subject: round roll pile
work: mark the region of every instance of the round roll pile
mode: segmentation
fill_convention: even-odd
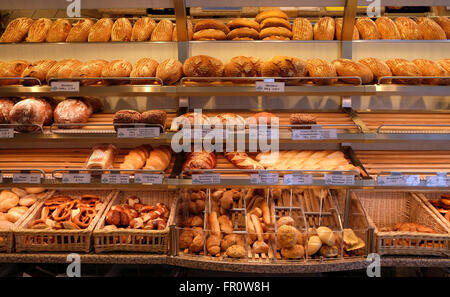
[[[280,10],[268,10],[260,13],[255,17],[255,21],[259,23],[260,27],[260,31],[259,36],[261,40],[290,40],[293,36],[292,27],[288,20],[288,16]]]
[[[194,29],[193,40],[227,40],[227,35],[231,30],[222,22],[218,20],[212,19],[206,19],[204,20],[200,20],[195,24]]]
[[[259,23],[250,19],[244,18],[237,18],[232,20],[227,24],[230,30],[230,31],[227,35],[227,40],[258,40],[259,38],[260,27]]]

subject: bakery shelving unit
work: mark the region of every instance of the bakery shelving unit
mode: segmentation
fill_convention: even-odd
[[[311,85],[285,86],[284,92],[259,92],[252,85],[192,86],[180,84],[174,86],[144,85],[95,86],[80,87],[80,92],[53,92],[49,86],[9,86],[0,88],[0,97],[41,96],[96,96],[124,102],[124,97],[134,97],[133,105],[145,104],[146,109],[157,106],[169,111],[170,118],[197,107],[204,107],[207,113],[226,111],[247,114],[251,111],[271,110],[287,123],[288,111],[299,110],[315,113],[320,126],[343,124],[335,139],[317,140],[293,140],[287,126],[280,133],[280,146],[284,149],[312,149],[347,150],[349,159],[364,168],[368,176],[356,176],[354,185],[332,186],[347,193],[340,201],[343,227],[349,222],[350,189],[430,192],[448,190],[445,186],[429,188],[425,183],[425,177],[449,170],[450,119],[449,104],[450,86],[408,85],[385,84],[316,86]],[[151,56],[156,53],[162,58],[177,57],[181,61],[192,55],[214,53],[224,61],[233,56],[258,52],[262,58],[269,58],[279,51],[306,58],[321,56],[330,60],[340,57],[358,59],[370,55],[383,59],[399,56],[407,58],[443,56],[450,52],[450,41],[351,41],[351,35],[358,5],[368,5],[364,0],[285,1],[262,0],[246,1],[246,6],[344,6],[343,41],[186,41],[186,8],[198,6],[206,7],[217,6],[213,1],[195,0],[178,0],[86,1],[82,0],[82,9],[105,8],[139,8],[148,7],[175,8],[175,19],[178,30],[178,42],[162,42],[82,44],[4,44],[0,46],[3,59],[46,57],[58,59],[75,56],[82,60],[97,58],[100,50],[104,59],[121,58],[134,62],[138,56]],[[146,139],[118,138],[111,124],[112,112],[121,105],[111,104],[110,110],[92,117],[90,122],[108,124],[100,130],[93,126],[81,129],[76,133],[60,133],[45,126],[42,133],[16,134],[13,139],[0,139],[0,167],[4,172],[0,188],[12,187],[11,172],[34,172],[33,167],[42,170],[42,185],[49,188],[143,190],[162,189],[181,189],[199,187],[183,175],[180,166],[183,157],[175,156],[162,184],[135,184],[132,177],[129,184],[119,185],[102,184],[95,176],[90,184],[65,184],[56,176],[62,172],[80,172],[92,145],[101,142],[129,148],[143,143],[154,144],[170,144],[174,132],[164,132],[159,137]],[[370,263],[363,258],[332,260],[324,262],[292,262],[288,264],[224,262],[178,256],[124,253],[111,255],[95,254],[80,255],[82,263],[107,263],[164,264],[212,270],[271,273],[341,271],[367,268]],[[271,185],[256,185],[251,183],[249,173],[235,168],[219,154],[219,168],[210,172],[218,173],[222,170],[221,184],[200,186],[255,187],[291,187],[284,184],[282,177],[287,172],[280,172],[279,182]],[[417,257],[382,257],[382,266],[450,267],[450,259]],[[66,254],[12,254],[0,254],[0,263],[66,263]],[[423,179],[418,186],[382,186],[377,183],[377,177],[398,171],[407,174],[418,174]],[[24,9],[67,9],[67,2],[56,0],[36,2],[18,0],[3,3],[1,8],[7,10]],[[448,4],[446,0],[426,0],[415,3],[405,0],[383,1],[383,5],[444,6]],[[328,188],[323,179],[324,172],[314,172],[314,178],[310,188]],[[225,5],[239,8],[243,1],[229,0]],[[31,142],[36,145],[33,153],[26,155],[24,148],[29,146]],[[19,148],[23,159],[7,156]],[[42,155],[39,163],[27,162]]]

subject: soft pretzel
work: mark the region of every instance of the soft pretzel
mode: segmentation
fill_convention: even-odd
[[[94,218],[97,213],[97,211],[91,208],[81,208],[80,211],[81,212],[78,214],[73,218],[73,222],[77,225],[82,228],[87,228],[90,224]]]

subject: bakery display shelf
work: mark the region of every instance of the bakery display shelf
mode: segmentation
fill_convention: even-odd
[[[312,7],[345,6],[346,1],[342,0],[327,0],[318,2],[313,0],[302,0],[300,4],[298,1],[292,0],[272,1],[274,0],[251,0],[245,2],[245,6],[274,6],[275,4],[278,6],[296,6],[300,5],[306,7]],[[383,5],[415,6],[444,6],[449,3],[444,0],[427,0],[419,2],[413,2],[406,0],[387,0],[383,1]],[[204,7],[215,7],[216,4],[210,2],[205,0],[186,0],[186,6],[189,7],[201,6]],[[243,3],[238,0],[227,1],[227,7],[241,7]],[[357,3],[359,5],[367,5],[367,2],[363,0],[358,0]]]
[[[118,0],[97,0],[95,1],[82,1],[81,6],[84,9],[99,9],[106,8],[104,9],[117,8],[143,8],[147,7],[160,8],[173,8],[173,1],[161,0],[130,0],[125,2]],[[67,9],[68,3],[62,2],[58,0],[47,0],[38,2],[31,2],[27,0],[20,0],[16,1],[8,1],[2,4],[2,9],[8,10],[17,9]]]

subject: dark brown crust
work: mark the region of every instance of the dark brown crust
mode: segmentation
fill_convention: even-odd
[[[141,123],[142,121],[142,117],[141,113],[138,112],[133,110],[121,110],[117,112],[116,112],[114,116],[113,122],[114,124],[121,123],[119,124],[126,123]],[[127,126],[129,125],[114,125],[115,129],[122,128],[133,127],[133,125]]]
[[[159,124],[165,127],[166,120],[167,118],[167,114],[165,111],[159,110],[149,110],[142,113],[142,123],[153,124]]]

